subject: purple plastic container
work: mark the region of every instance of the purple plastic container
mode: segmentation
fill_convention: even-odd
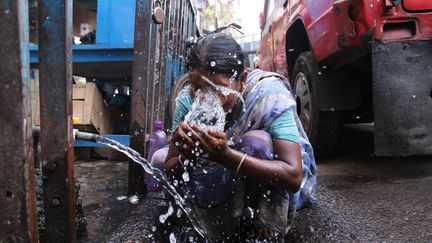
[[[153,132],[149,134],[149,148],[148,156],[147,158],[149,162],[152,162],[152,166],[157,168],[163,171],[163,161],[155,160],[152,161],[153,155],[157,150],[164,148],[167,144],[167,137],[164,131],[163,130],[163,126],[161,121],[155,121],[154,125]],[[149,192],[157,192],[161,191],[161,187],[159,183],[152,175],[148,174],[146,174],[146,184]]]

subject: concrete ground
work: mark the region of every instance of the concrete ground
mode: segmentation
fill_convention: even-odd
[[[299,211],[295,219],[294,225],[287,237],[288,241],[299,242],[432,242],[432,156],[400,158],[385,158],[372,156],[373,138],[372,127],[367,125],[346,127],[339,151],[334,157],[318,160],[319,186],[317,192],[318,203],[312,207]],[[161,242],[168,241],[168,236],[173,230],[174,221],[161,225],[158,219],[159,215],[167,211],[166,202],[156,199],[147,199],[137,205],[128,205],[125,199],[127,179],[127,163],[123,162],[100,161],[86,162],[81,161],[76,164],[76,175],[81,184],[81,192],[88,223],[88,235],[79,242],[94,242],[109,241],[113,242],[140,241],[150,241]]]

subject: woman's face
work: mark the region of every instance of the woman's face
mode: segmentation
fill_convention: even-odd
[[[198,68],[190,70],[190,81],[192,88],[191,93],[191,97],[194,98],[194,94],[196,90],[200,89],[205,92],[210,91],[218,92],[216,93],[220,99],[223,108],[226,113],[233,109],[238,99],[237,95],[233,93],[227,95],[222,93],[221,91],[217,89],[217,86],[222,86],[226,88],[230,89],[234,91],[240,92],[242,87],[242,81],[230,81],[230,79],[227,75],[223,74],[213,74],[202,68]]]

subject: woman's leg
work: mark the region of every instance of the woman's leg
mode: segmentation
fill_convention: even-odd
[[[281,233],[285,233],[287,225],[287,218],[289,202],[288,195],[285,191],[270,183],[257,183],[246,179],[247,187],[247,203],[253,211],[247,213],[254,216],[250,220],[254,226],[252,227],[255,232],[246,234],[253,238],[257,237],[260,238],[265,237],[270,232],[266,228],[268,227]],[[274,160],[273,147],[271,135],[265,131],[261,130],[252,130],[243,135],[237,149],[249,155],[260,159],[269,160]]]

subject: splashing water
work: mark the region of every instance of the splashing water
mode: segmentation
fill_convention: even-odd
[[[221,102],[219,98],[215,92],[204,92],[201,90],[197,90],[195,94],[195,98],[190,111],[185,117],[185,122],[190,123],[195,123],[204,130],[213,129],[223,131],[225,125],[226,119],[226,115],[223,109]]]
[[[245,109],[245,105],[244,107],[245,102],[243,97],[240,92],[224,86],[216,84],[210,80],[206,77],[202,75],[201,74],[201,78],[205,81],[214,89],[219,92],[220,92],[226,97],[232,94],[238,97],[242,103],[243,109],[244,111]]]
[[[177,102],[181,99],[186,96],[190,96],[189,95],[191,89],[191,85],[189,84],[185,86],[184,86],[177,95],[176,98],[176,102]]]
[[[104,144],[116,150],[121,152],[134,161],[142,166],[146,173],[150,174],[165,188],[168,193],[172,195],[176,203],[186,214],[195,230],[203,237],[206,238],[208,234],[205,230],[201,225],[192,210],[188,205],[186,201],[177,191],[173,185],[171,185],[165,175],[158,169],[153,167],[150,162],[143,158],[138,152],[115,141],[98,135],[91,134],[94,141],[99,143]],[[173,212],[171,203],[167,213],[170,213],[170,216]]]
[[[174,210],[172,206],[171,202],[169,202],[169,207],[167,213],[163,214],[159,216],[159,220],[162,224],[165,223],[168,218],[173,214]]]
[[[169,237],[170,243],[176,243],[177,241],[176,237],[175,237],[174,233],[170,233]]]

